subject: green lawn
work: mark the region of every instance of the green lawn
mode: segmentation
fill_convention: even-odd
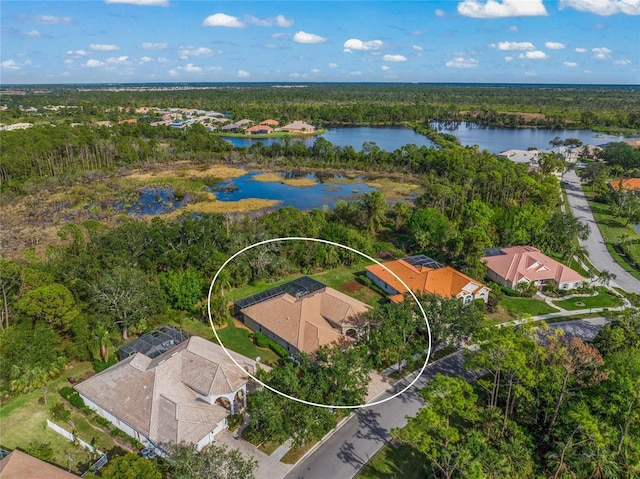
[[[46,387],[28,394],[23,395],[7,402],[0,407],[0,417],[1,445],[10,449],[27,449],[28,444],[33,441],[48,443],[53,450],[54,454],[52,462],[64,468],[70,467],[74,472],[80,472],[80,465],[90,463],[90,456],[83,448],[69,441],[46,426],[46,420],[51,419],[47,406],[60,401],[72,412],[70,424],[53,421],[70,431],[74,430],[81,439],[90,442],[95,439],[96,446],[103,451],[113,448],[116,444],[111,436],[95,424],[90,424],[84,416],[59,395],[59,389],[68,385],[66,378],[70,376],[77,378],[83,378],[92,371],[92,364],[85,362],[70,365],[63,375],[49,383]]]
[[[260,357],[262,363],[273,366],[278,364],[279,357],[274,352],[269,349],[259,348],[248,336],[250,331],[242,327],[238,327],[230,320],[227,326],[217,330],[220,339],[226,347],[236,352],[253,359]]]
[[[405,479],[421,479],[425,477],[424,467],[425,459],[420,453],[410,446],[402,445],[397,449],[391,446],[386,446],[372,458],[370,462],[364,467],[356,477],[356,479],[388,479],[392,478]]]
[[[623,304],[622,299],[609,293],[605,288],[597,288],[599,293],[595,296],[574,298],[563,300],[553,301],[553,304],[561,308],[568,310],[574,310],[596,308],[607,308],[621,306]]]
[[[557,312],[557,309],[553,308],[545,303],[544,301],[534,299],[510,297],[504,297],[501,301],[502,306],[509,312],[513,314],[522,314],[539,315]]]
[[[640,272],[634,269],[626,262],[625,258],[615,251],[613,247],[621,236],[628,235],[632,238],[640,240],[640,236],[631,225],[624,226],[624,220],[614,217],[608,204],[594,201],[594,195],[590,186],[583,185],[584,192],[589,201],[589,205],[607,246],[608,249],[615,261],[619,263],[623,268],[631,274],[640,279]],[[636,243],[628,245],[628,249],[632,258],[638,263],[640,263],[640,241]]]

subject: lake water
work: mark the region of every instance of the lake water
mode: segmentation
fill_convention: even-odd
[[[292,141],[301,142],[307,146],[312,147],[316,139],[321,136],[334,145],[344,147],[352,146],[355,150],[360,151],[364,142],[375,142],[380,149],[387,151],[392,151],[398,149],[407,144],[414,144],[418,146],[429,146],[434,145],[429,139],[406,127],[345,127],[327,129],[326,133],[317,136],[302,138],[292,138]],[[222,137],[236,147],[248,147],[258,142],[262,142],[267,146],[284,141],[278,138],[264,139],[241,138],[235,137]]]
[[[440,123],[433,123],[432,126],[439,131],[455,135],[463,145],[478,145],[481,150],[485,149],[493,153],[499,153],[508,149],[526,149],[532,147],[547,149],[551,147],[550,141],[557,137],[562,139],[577,138],[586,144],[601,145],[606,143],[634,139],[594,132],[590,130],[551,129],[545,128],[511,128],[487,127],[471,123],[461,123],[454,127]],[[393,151],[407,144],[414,144],[420,146],[433,146],[430,140],[408,128],[402,127],[342,127],[329,129],[321,136],[334,145],[344,147],[351,146],[359,152],[364,142],[374,142],[382,150]],[[258,142],[262,142],[267,146],[284,140],[275,138],[265,139],[222,137],[236,147],[248,147]],[[292,141],[301,142],[311,148],[318,136],[304,138],[293,138]]]
[[[219,201],[236,201],[247,198],[252,198],[276,200],[281,202],[280,206],[291,206],[303,210],[307,210],[326,207],[333,208],[336,202],[340,200],[352,200],[361,194],[378,190],[368,186],[364,182],[356,180],[352,182],[344,183],[326,182],[304,187],[287,185],[279,182],[266,182],[255,180],[254,176],[260,173],[252,172],[246,175],[232,180],[219,183],[211,190]],[[295,177],[318,180],[314,173]],[[231,185],[234,189],[228,188]]]
[[[624,141],[632,138],[597,133],[590,130],[551,129],[545,128],[504,128],[483,126],[471,123],[461,123],[454,127],[440,123],[433,123],[432,127],[439,131],[455,135],[463,145],[473,146],[478,145],[481,150],[486,150],[496,154],[509,149],[526,149],[530,147],[536,147],[540,149],[547,149],[552,147],[550,141],[557,137],[562,139],[577,138],[585,144],[600,145],[611,142]]]

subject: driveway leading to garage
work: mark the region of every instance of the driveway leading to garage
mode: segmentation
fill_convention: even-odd
[[[570,170],[564,176],[566,193],[568,198],[569,206],[573,215],[589,225],[591,230],[588,238],[584,241],[580,240],[580,244],[586,248],[589,254],[589,261],[597,268],[601,271],[606,270],[616,275],[616,279],[610,283],[614,284],[629,292],[640,293],[640,281],[628,273],[619,265],[612,258],[607,248],[597,223],[593,215],[583,191],[580,180],[574,171]]]

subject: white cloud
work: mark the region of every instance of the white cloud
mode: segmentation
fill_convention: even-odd
[[[518,58],[524,59],[528,59],[537,60],[546,59],[547,57],[546,53],[542,51],[536,50],[534,51],[529,51],[525,53],[520,54]]]
[[[526,71],[525,74],[525,76],[537,76],[537,73],[533,71]]]
[[[457,57],[445,63],[447,67],[458,68],[462,69],[477,68],[479,64],[478,60],[471,58]]]
[[[41,37],[42,35],[42,33],[37,30],[30,30],[32,31],[21,32],[20,35],[21,37],[26,38],[34,38]]]
[[[105,3],[110,4],[127,4],[141,6],[162,6],[164,7],[169,5],[169,0],[105,0]]]
[[[508,28],[508,30],[512,32],[517,32],[515,33],[519,32],[519,28],[517,26],[513,25]]]
[[[312,73],[317,74],[321,73],[321,70],[317,68],[314,68],[310,70]]]
[[[106,64],[113,66],[117,65],[121,65],[128,64],[129,60],[128,56],[120,56],[118,57],[111,57],[107,59],[106,60]]]
[[[148,63],[153,61],[153,58],[152,58],[148,56],[142,56],[144,57],[140,58],[139,63],[144,64],[144,63]]]
[[[464,0],[458,4],[457,9],[461,15],[476,18],[493,18],[548,15],[542,0],[504,0],[500,1],[492,0],[488,0],[484,2],[479,0]]]
[[[164,57],[159,57],[155,60],[159,63],[168,63],[170,60],[168,58]]]
[[[211,66],[206,68],[207,71],[222,71],[223,69],[223,67],[221,66]]]
[[[363,41],[359,39],[352,38],[345,41],[343,45],[344,51],[349,53],[353,50],[363,51],[372,50],[377,50],[381,47],[383,43],[381,40],[377,40]]]
[[[612,63],[615,65],[627,65],[631,64],[631,61],[627,59],[623,59],[625,60],[617,60]]]
[[[276,20],[276,24],[280,27],[289,27],[293,25],[295,21],[286,18],[285,16],[281,15],[277,15]]]
[[[81,49],[82,50],[69,50],[67,51],[67,55],[81,56],[85,56],[91,54],[85,50]]]
[[[360,71],[352,71],[347,74],[350,76],[361,76],[362,74],[362,72]]]
[[[422,52],[424,49],[424,48],[418,45],[412,45],[413,50],[418,52]]]
[[[0,63],[1,68],[5,70],[9,70],[14,71],[20,70],[20,66],[18,64],[15,60],[11,59],[4,61]]]
[[[499,50],[504,51],[512,51],[516,50],[529,51],[535,50],[535,46],[530,42],[513,42],[506,41],[502,42],[498,42],[497,44],[491,44],[490,46]]]
[[[246,25],[242,22],[236,17],[224,14],[225,13],[216,13],[205,18],[202,23],[202,26],[213,27],[241,28],[242,28]]]
[[[327,38],[314,34],[301,31],[297,31],[293,38],[295,42],[303,44],[317,44],[326,42]]]
[[[581,11],[593,13],[602,16],[607,16],[619,13],[630,15],[640,15],[640,1],[636,0],[560,0],[559,7],[560,9],[567,8],[572,8]]]
[[[117,45],[109,44],[90,44],[89,47],[90,50],[97,51],[107,52],[108,51],[116,51],[120,49]]]
[[[245,15],[245,18],[248,23],[259,26],[267,27],[274,26],[285,27],[289,27],[293,25],[293,20],[288,19],[283,15],[279,15],[275,17],[261,19],[251,15]]]
[[[578,66],[578,63],[574,62],[567,61],[563,62],[563,65],[570,68],[574,68]]]
[[[192,63],[188,63],[188,64],[184,66],[184,71],[188,72],[189,73],[200,73],[202,70],[202,68],[194,65]]]
[[[388,54],[383,56],[383,61],[388,62],[403,62],[407,61],[407,58],[403,55],[395,54],[397,55],[395,55]]]
[[[338,67],[337,63],[330,62],[332,63],[328,63],[329,68],[336,68]]]
[[[514,57],[512,56],[507,56],[505,57],[504,58],[505,62],[510,62],[514,60]]]
[[[600,59],[598,60],[606,59],[610,57],[612,52],[609,48],[603,47],[598,47],[596,48],[592,48],[592,57],[595,59]]]
[[[55,24],[70,24],[74,22],[73,18],[68,16],[39,15],[29,16],[22,15],[17,17],[19,18],[17,19],[31,23],[48,24],[50,25]]]
[[[587,49],[585,48],[578,47],[573,50],[577,53],[586,53],[587,51]]]
[[[443,17],[447,14],[442,10],[440,9],[436,9],[434,12],[434,14],[438,17]]]
[[[179,54],[181,59],[187,59],[191,56],[211,56],[214,52],[210,49],[206,47],[182,46],[180,46],[179,50]]]
[[[246,78],[250,77],[250,73],[244,70],[238,70],[237,73],[237,77],[240,78]]]
[[[387,71],[391,69],[391,67],[387,65],[382,65],[381,68],[383,71]]]
[[[179,75],[178,71],[176,69],[172,69],[168,71],[169,75],[174,77]]]
[[[276,39],[289,37],[289,34],[284,32],[278,32],[271,35],[271,38]]]
[[[549,49],[556,50],[564,49],[566,46],[567,45],[562,43],[556,42],[545,42],[545,47]]]
[[[70,65],[74,63],[74,60],[72,59],[65,59],[63,64]]]
[[[105,63],[101,61],[94,59],[89,59],[85,64],[85,66],[92,68],[95,68],[105,66]]]
[[[144,49],[153,50],[160,50],[168,48],[168,44],[166,43],[143,42],[140,46]]]

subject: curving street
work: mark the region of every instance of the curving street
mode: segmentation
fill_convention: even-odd
[[[580,244],[586,248],[589,254],[589,261],[597,268],[601,271],[606,270],[616,275],[616,279],[610,283],[618,286],[629,292],[640,293],[640,281],[627,272],[613,260],[607,248],[601,233],[590,208],[581,186],[580,180],[574,170],[569,170],[564,176],[566,190],[569,206],[573,215],[586,223],[590,226],[591,231],[586,241],[580,241]]]

